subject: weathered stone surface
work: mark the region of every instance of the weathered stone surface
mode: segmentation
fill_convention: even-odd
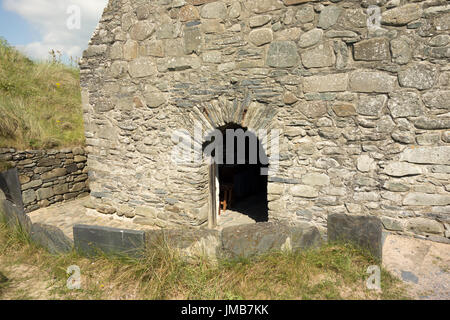
[[[184,228],[186,229],[158,230],[150,230],[146,232],[145,239],[147,248],[154,249],[167,246],[170,248],[179,250],[184,256],[191,257],[199,256],[204,257],[216,258],[220,256],[222,247],[221,235],[219,231],[215,230]]]
[[[239,17],[241,14],[242,10],[240,2],[236,1],[232,3],[229,10],[229,18],[234,19],[239,18]]]
[[[397,131],[392,132],[391,136],[394,141],[404,144],[414,144],[415,140],[413,135],[411,133],[404,131],[397,130]]]
[[[184,57],[174,57],[167,60],[167,68],[172,71],[179,71],[188,69],[192,68],[195,69],[199,67],[201,63],[200,62],[199,58],[191,56],[186,57],[182,56]]]
[[[223,249],[226,255],[231,256],[242,256],[246,257],[271,251],[288,250],[296,250],[305,249],[318,246],[321,242],[321,238],[318,229],[311,224],[307,223],[302,223],[288,224],[280,222],[263,223],[235,226],[223,229],[222,236]]]
[[[163,40],[164,44],[165,44],[164,49],[166,53],[166,55],[171,56],[181,56],[185,54],[185,53],[183,49],[183,40],[178,38],[179,39],[169,39]],[[189,54],[191,53],[193,52],[189,52]]]
[[[336,60],[333,48],[330,42],[326,42],[315,47],[307,50],[301,53],[302,62],[305,67],[310,68],[314,68],[332,66]]]
[[[298,7],[297,12],[295,17],[297,20],[299,22],[303,24],[312,22],[314,19],[315,14],[314,9],[312,5],[305,5]]]
[[[183,40],[184,42],[184,53],[190,55],[188,54],[195,53],[200,53],[200,49],[202,41],[202,36],[199,28],[195,27],[184,28],[184,36]]]
[[[203,62],[210,63],[221,63],[222,59],[222,53],[219,51],[208,51],[210,52],[205,52],[202,57],[203,58]]]
[[[86,162],[87,158],[84,156],[79,155],[75,155],[74,158],[74,162],[77,163]]]
[[[380,196],[378,193],[374,192],[355,192],[353,198],[355,201],[364,202],[371,201],[376,202],[380,200]]]
[[[436,81],[437,74],[436,69],[433,65],[426,63],[417,63],[413,65],[402,71],[400,71],[398,77],[400,85],[404,87],[409,87],[416,88],[420,90],[428,89],[432,87]]]
[[[156,92],[146,92],[144,96],[145,97],[146,105],[151,108],[156,108],[166,103],[166,99],[164,95],[162,93]]]
[[[397,39],[393,39],[390,44],[391,46],[392,57],[392,61],[399,64],[406,64],[411,60],[412,56],[412,51],[411,46],[413,45],[413,41],[412,41],[408,38],[404,36]]]
[[[397,81],[396,77],[395,77],[383,72],[352,72],[349,78],[349,83],[350,89],[359,92],[363,92],[367,93],[371,92],[378,93],[387,93],[393,91],[395,87]]]
[[[321,40],[323,35],[323,31],[320,29],[315,28],[301,35],[299,40],[298,43],[299,47],[304,48],[312,46],[316,44]]]
[[[85,50],[84,55],[87,57],[101,56],[102,55],[106,52],[107,46],[105,45],[94,45]]]
[[[48,225],[44,224],[34,223],[32,226],[30,236],[32,240],[39,245],[47,249],[51,253],[55,254],[60,253],[67,253],[71,251],[73,246],[73,242],[58,228]]]
[[[283,3],[287,6],[300,4],[310,2],[314,0],[283,0]]]
[[[400,177],[416,175],[422,174],[423,172],[422,168],[419,166],[408,163],[402,162],[393,162],[391,163],[390,163],[384,167],[383,173],[394,177]]]
[[[327,107],[325,102],[321,101],[302,101],[299,105],[298,107],[300,112],[309,118],[317,118],[323,115],[327,112]]]
[[[27,190],[22,193],[23,198],[23,202],[25,206],[32,203],[36,200],[36,194],[34,190],[32,188],[31,190]]]
[[[403,201],[403,205],[416,206],[445,206],[450,204],[450,195],[434,194],[420,193],[416,192],[407,194]]]
[[[281,1],[277,0],[254,0],[256,1],[252,1],[248,4],[250,10],[255,13],[265,13],[269,12],[283,8],[283,4]]]
[[[123,49],[123,55],[125,60],[132,60],[137,58],[138,57],[139,47],[138,42],[131,40],[129,40],[124,44]]]
[[[337,103],[332,106],[333,111],[335,112],[337,116],[342,117],[347,117],[352,116],[356,114],[355,106],[353,104],[345,103]]]
[[[254,16],[249,19],[249,25],[252,29],[253,28],[259,27],[265,25],[271,21],[272,17],[269,15],[256,15],[258,16]]]
[[[357,158],[357,169],[362,172],[369,172],[370,170],[374,168],[374,161],[369,155],[363,154]]]
[[[156,37],[158,40],[163,39],[173,39],[177,37],[177,25],[176,25],[172,23],[166,23],[159,25],[156,30]]]
[[[405,25],[412,21],[419,19],[421,17],[422,13],[421,5],[419,4],[411,3],[395,8],[383,12],[381,20],[381,24],[392,25]]]
[[[128,70],[128,66],[127,62],[123,61],[116,61],[114,62],[113,62],[109,70],[110,75],[114,78],[118,78],[126,74]],[[100,112],[105,112],[109,111],[115,107],[111,104],[105,103],[106,104],[101,104],[97,105],[94,107],[96,110],[100,110]]]
[[[419,129],[433,130],[450,129],[450,119],[434,118],[419,117],[414,123],[414,126]]]
[[[186,2],[196,6],[199,6],[207,3],[214,2],[216,1],[214,0],[186,0]]]
[[[276,41],[271,43],[267,54],[267,58],[266,62],[268,66],[278,68],[284,68],[293,67],[297,65],[299,61],[299,56],[297,52],[297,48],[296,44],[292,41]]]
[[[440,135],[438,134],[425,134],[416,137],[416,140],[419,145],[436,145],[438,144],[440,139]]]
[[[450,30],[450,13],[445,13],[447,14],[440,15],[434,18],[433,23],[437,30],[439,31]]]
[[[268,186],[268,194],[282,194],[284,190],[284,186],[281,184],[273,183],[269,183]]]
[[[360,216],[341,214],[332,214],[328,216],[328,242],[343,241],[349,241],[369,250],[376,258],[381,259],[382,257],[382,223],[379,218],[371,216]]]
[[[362,115],[371,116],[379,116],[388,99],[387,100],[387,96],[383,95],[377,95],[375,96],[371,95],[361,94],[359,98],[359,102],[357,106],[357,113]]]
[[[430,219],[422,218],[418,217],[420,218],[413,218],[408,220],[407,227],[408,230],[418,233],[433,234],[443,234],[444,230],[444,228],[442,224],[436,221]]]
[[[298,41],[302,32],[302,31],[300,28],[296,27],[292,28],[286,29],[276,32],[278,33],[275,33],[275,39],[279,41]]]
[[[142,57],[129,62],[129,72],[131,76],[132,77],[137,78],[141,78],[157,74],[157,70],[156,66],[151,59]]]
[[[111,46],[110,53],[110,58],[113,59],[122,59],[124,58],[123,53],[123,47],[121,42],[116,42]]]
[[[67,174],[67,170],[64,168],[57,168],[42,174],[41,177],[42,180],[48,180],[63,176]]]
[[[57,185],[53,187],[53,188],[55,195],[62,195],[69,192],[69,185],[67,184],[63,184],[61,185]],[[83,184],[83,187],[78,190],[78,191],[83,190],[85,186]]]
[[[196,7],[195,7],[191,5],[186,5],[180,9],[179,15],[180,21],[185,22],[189,21],[198,20],[200,17],[199,13]]]
[[[395,192],[405,192],[410,190],[410,187],[407,185],[401,183],[393,182],[386,182],[383,186],[384,189]]]
[[[42,200],[47,199],[54,196],[55,195],[52,187],[48,187],[50,188],[42,188],[38,190],[37,191],[37,200]]]
[[[446,131],[442,133],[442,140],[447,143],[450,143],[450,131]],[[450,129],[450,126],[449,127]]]
[[[443,109],[450,110],[450,90],[438,90],[434,91],[429,91],[422,95],[422,98],[424,103],[426,107],[434,109]]]
[[[120,229],[105,227],[81,225],[75,225],[73,228],[74,242],[75,248],[83,254],[92,255],[99,253],[99,251],[111,254],[123,254],[133,256],[139,256],[144,249],[145,243],[145,235],[144,231],[140,231]]]
[[[318,27],[323,29],[327,29],[334,25],[337,21],[339,17],[342,13],[343,9],[340,7],[332,5],[329,5],[324,8],[321,12],[319,16],[319,20]]]
[[[219,22],[221,21],[216,19],[214,20],[208,20],[201,24],[201,31],[207,34],[223,33],[225,31],[225,27],[223,23]]]
[[[150,23],[146,21],[139,21],[132,27],[130,31],[130,35],[131,39],[135,40],[140,41],[144,40],[150,37],[155,30],[155,25]]]
[[[402,117],[416,117],[422,115],[424,112],[421,103],[419,95],[417,93],[408,91],[396,91],[390,93],[389,96],[388,106],[392,116],[395,118]]]
[[[329,185],[330,183],[330,179],[326,174],[316,173],[308,173],[302,177],[302,181],[305,185],[318,186],[322,186]]]
[[[254,30],[250,32],[249,37],[250,42],[254,44],[256,46],[261,46],[265,44],[270,43],[273,39],[273,33],[271,29],[267,28],[264,28],[260,29]]]
[[[303,80],[304,92],[329,92],[346,91],[348,83],[348,75],[344,73],[338,74],[331,74],[324,76],[315,76],[305,77]]]
[[[381,217],[381,220],[385,229],[395,231],[403,231],[404,227],[403,223],[401,220],[395,219],[388,217]]]
[[[355,60],[375,61],[380,60],[386,60],[390,58],[389,43],[386,38],[373,38],[368,40],[360,41],[354,45],[354,56]]]
[[[17,168],[13,168],[0,173],[0,189],[3,193],[6,199],[10,201],[14,204],[21,210],[22,210],[24,206],[22,198],[21,189],[21,184],[19,178],[19,173]]]
[[[294,197],[310,198],[314,198],[318,196],[318,191],[314,188],[310,186],[304,185],[297,185],[291,188],[291,192]]]
[[[201,10],[201,16],[202,18],[211,19],[225,19],[227,16],[227,9],[226,5],[222,2],[217,1],[217,2],[208,3],[203,6]]]
[[[424,147],[408,148],[403,151],[400,156],[400,161],[406,161],[411,163],[424,164],[443,164],[450,165],[450,146],[437,146],[435,147]]]
[[[143,20],[147,19],[150,13],[150,9],[149,6],[145,5],[142,5],[136,9],[136,15],[138,19],[139,20]]]

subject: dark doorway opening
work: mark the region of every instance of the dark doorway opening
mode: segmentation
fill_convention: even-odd
[[[218,129],[222,132],[222,142],[218,141],[222,146],[222,161],[218,161],[217,169],[218,171],[218,186],[214,186],[220,190],[219,197],[219,212],[224,213],[224,207],[229,210],[246,215],[257,222],[263,222],[268,221],[267,182],[267,174],[262,174],[268,167],[268,160],[263,147],[256,135],[241,126],[233,124],[230,124]],[[245,134],[245,145],[243,142],[242,132]],[[230,149],[230,139],[235,139]]]

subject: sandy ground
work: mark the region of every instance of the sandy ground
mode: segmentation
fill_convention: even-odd
[[[431,241],[395,235],[388,235],[383,248],[383,264],[386,269],[399,278],[408,285],[408,291],[411,296],[418,299],[446,300],[450,299],[450,245]]]
[[[0,267],[3,273],[7,276],[8,280],[7,287],[2,294],[0,290],[0,300],[41,300],[58,299],[57,292],[52,290],[53,284],[47,273],[43,273],[40,269],[34,266],[24,264],[6,265],[0,256]]]

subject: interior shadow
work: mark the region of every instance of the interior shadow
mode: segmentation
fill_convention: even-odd
[[[218,163],[219,176],[220,200],[223,212],[225,202],[227,210],[231,210],[246,215],[257,222],[268,222],[267,182],[268,184],[267,175],[261,173],[268,170],[268,159],[263,147],[256,135],[241,126],[234,124],[230,124],[220,128],[219,129],[222,135],[222,141],[211,139],[213,137],[207,137],[207,141],[204,145],[204,149],[212,143],[215,143],[215,148],[211,155],[212,157],[216,156],[215,152],[219,152],[217,148],[222,148],[222,154],[217,156],[223,160]],[[239,140],[235,135],[229,135],[227,130],[239,130],[240,128],[246,134],[245,141],[245,149],[238,152]],[[228,149],[227,144],[229,138],[234,138],[234,148]]]

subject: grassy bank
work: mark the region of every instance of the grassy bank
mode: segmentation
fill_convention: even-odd
[[[79,69],[65,65],[55,58],[47,62],[34,62],[10,46],[0,38],[0,147],[10,147],[21,149],[53,148],[83,144],[84,138],[79,79]]]
[[[398,281],[386,272],[382,270],[382,293],[366,290],[365,283],[367,266],[376,263],[368,254],[352,246],[346,245],[328,245],[319,249],[306,251],[299,253],[273,253],[249,259],[224,260],[214,264],[205,260],[199,259],[191,263],[184,262],[173,250],[161,250],[149,252],[140,260],[106,256],[89,259],[82,257],[75,253],[64,255],[54,256],[32,244],[22,232],[10,232],[1,224],[0,231],[0,271],[9,279],[0,293],[0,299],[399,299],[405,297],[404,292]],[[70,265],[77,265],[81,268],[82,290],[72,291],[66,288],[67,275],[66,270]]]

